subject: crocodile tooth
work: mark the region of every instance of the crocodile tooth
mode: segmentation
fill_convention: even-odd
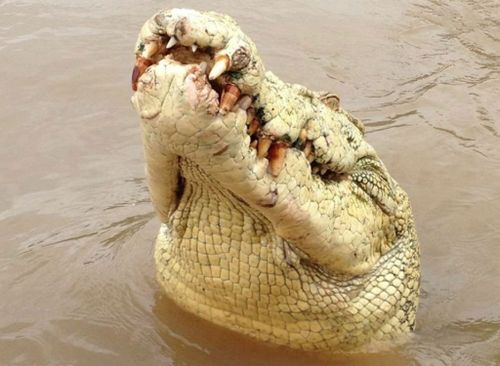
[[[283,168],[287,147],[285,143],[277,142],[273,144],[269,150],[269,155],[268,155],[270,171],[273,176],[276,177],[279,175]]]
[[[246,122],[247,126],[250,125],[250,124],[255,117],[255,109],[251,107],[247,109],[247,118]]]
[[[192,52],[195,53],[197,50],[198,46],[196,44],[192,44],[191,47]]]
[[[169,40],[167,44],[166,43],[166,48],[169,49],[173,47],[177,44],[177,41],[175,37],[173,35]]]
[[[315,157],[314,153],[312,153],[306,157],[309,163],[312,163],[313,162]]]
[[[253,169],[252,169],[255,174],[257,179],[262,179],[265,175],[266,174],[269,163],[267,159],[263,158],[264,159],[258,159],[255,163]]]
[[[250,147],[251,147],[255,149],[256,149],[258,145],[258,140],[254,140],[250,143]]]
[[[209,75],[209,79],[212,80],[216,79],[218,77],[228,70],[230,66],[230,61],[228,56],[226,55],[220,55],[215,57],[215,61],[214,65],[211,70]]]
[[[237,101],[239,97],[241,92],[237,86],[233,84],[226,84],[223,91],[221,98],[220,107],[220,112],[223,114],[227,113],[227,112],[233,108]]]
[[[207,70],[207,64],[204,60],[203,62],[201,62],[199,66],[201,71],[201,72],[205,74]]]
[[[253,118],[248,128],[248,133],[250,136],[256,133],[260,127],[260,125],[259,121],[255,118]]]
[[[318,174],[319,170],[320,170],[319,166],[316,165],[311,168],[313,174]]]
[[[243,109],[245,111],[249,108],[251,103],[252,105],[252,99],[249,95],[245,95],[241,97],[236,104],[233,109],[233,112],[236,112],[238,109],[239,108]]]
[[[270,147],[271,147],[272,141],[270,138],[266,137],[262,137],[260,138],[259,138],[257,154],[258,158],[262,158],[266,156]]]
[[[303,144],[306,140],[307,136],[307,131],[305,129],[301,129],[300,133],[299,134],[299,139]]]
[[[326,166],[322,166],[320,170],[320,174],[322,175],[326,175],[324,174],[328,171],[328,167]]]
[[[303,151],[306,157],[307,158],[310,154],[312,151],[312,143],[311,141],[307,141],[305,144],[304,150]]]
[[[152,58],[158,51],[160,47],[160,44],[155,40],[153,40],[144,45],[144,47],[143,56],[148,59]]]

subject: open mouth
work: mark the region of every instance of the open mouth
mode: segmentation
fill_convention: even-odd
[[[256,97],[248,94],[243,94],[237,85],[233,84],[231,80],[235,73],[232,67],[232,60],[227,56],[210,47],[201,47],[194,43],[187,45],[181,44],[174,36],[160,35],[155,35],[142,40],[137,48],[135,65],[133,69],[131,82],[133,91],[142,90],[141,84],[145,85],[149,83],[146,77],[141,79],[148,69],[158,66],[164,59],[186,66],[192,66],[191,73],[188,77],[192,79],[192,88],[188,90],[188,98],[194,107],[200,98],[210,101],[211,108],[207,111],[214,116],[218,113],[222,115],[242,109],[246,112],[246,118],[247,133],[250,137],[250,147],[256,150],[257,159],[265,159],[269,162],[268,167],[270,173],[276,177],[281,172],[287,149],[292,148],[302,151],[310,165],[311,173],[315,174],[328,181],[344,179],[346,175],[337,173],[326,166],[315,161],[315,149],[312,141],[307,138],[306,130],[302,129],[297,139],[291,140],[285,136],[279,137],[266,133],[262,127],[266,123],[262,118],[262,108],[256,106]]]
[[[233,108],[240,107],[247,109],[252,102],[252,97],[247,95],[242,95],[239,89],[236,85],[226,82],[227,77],[220,77],[231,67],[229,57],[225,55],[216,55],[216,51],[211,48],[201,48],[194,43],[188,46],[181,45],[174,36],[170,37],[164,36],[160,36],[147,39],[140,44],[136,54],[136,62],[133,69],[131,82],[133,91],[137,91],[138,85],[141,77],[149,67],[158,65],[161,60],[167,58],[181,64],[197,66],[198,76],[204,76],[204,82],[209,84],[212,90],[214,90],[220,98],[219,107],[219,113],[224,114]]]
[[[141,77],[150,67],[154,67],[166,58],[184,65],[192,65],[196,70],[194,78],[194,83],[198,93],[201,89],[200,84],[209,85],[217,97],[217,113],[224,115],[231,111],[235,112],[239,109],[246,111],[247,117],[246,123],[248,135],[251,137],[250,146],[257,150],[257,158],[267,158],[269,162],[269,169],[274,176],[278,175],[281,170],[286,148],[291,147],[291,142],[282,140],[270,135],[264,135],[261,130],[262,123],[257,116],[258,112],[254,104],[254,97],[250,95],[241,93],[240,89],[229,81],[230,76],[226,72],[231,68],[231,61],[228,56],[217,54],[216,50],[208,47],[204,48],[198,46],[194,43],[188,46],[182,45],[174,37],[160,36],[144,40],[140,45],[136,53],[136,61],[132,74],[132,90],[137,91],[141,81]],[[298,141],[308,156],[311,163],[314,158],[313,148],[311,140],[307,142],[304,135],[302,141]]]

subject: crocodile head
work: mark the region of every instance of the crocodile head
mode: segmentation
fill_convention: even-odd
[[[266,72],[254,44],[229,17],[212,12],[204,13],[182,9],[174,9],[160,12],[147,21],[141,30],[136,46],[136,64],[132,74],[133,104],[141,118],[148,184],[154,206],[165,227],[159,234],[156,259],[162,283],[170,295],[182,306],[212,321],[260,338],[267,330],[274,342],[304,348],[317,348],[303,336],[292,341],[286,330],[288,313],[278,304],[271,317],[268,313],[273,294],[249,293],[241,298],[241,288],[255,281],[266,289],[273,287],[258,274],[292,270],[299,273],[301,282],[316,286],[321,283],[327,293],[320,298],[331,304],[333,295],[338,309],[318,311],[323,315],[340,316],[330,325],[318,325],[318,315],[305,318],[321,334],[329,334],[324,328],[342,335],[325,344],[364,343],[358,332],[340,332],[335,328],[355,322],[368,324],[367,315],[342,318],[339,308],[348,309],[350,298],[343,298],[341,287],[353,286],[364,295],[369,287],[394,288],[394,293],[375,307],[383,307],[381,320],[373,316],[371,335],[381,335],[413,328],[418,284],[418,251],[410,208],[405,194],[389,175],[373,149],[363,138],[363,124],[339,107],[339,98],[333,94],[313,92],[302,86],[284,83],[271,72]],[[293,290],[284,273],[284,287],[273,298],[293,304],[297,296],[302,296],[308,310],[318,302],[311,290]],[[263,331],[255,325],[244,323],[264,318],[263,311],[280,325]],[[379,274],[397,262],[397,286],[393,286]],[[411,258],[410,270],[403,268],[401,257]],[[190,293],[191,298],[179,296],[179,286]],[[229,315],[236,317],[232,326],[223,320]],[[229,297],[235,300],[227,310],[224,303]],[[212,250],[214,258],[199,260]],[[232,285],[216,285],[221,278]],[[247,251],[258,254],[252,261]],[[248,301],[257,303],[248,311]],[[397,316],[403,305],[408,309]],[[402,294],[409,288],[411,296]]]

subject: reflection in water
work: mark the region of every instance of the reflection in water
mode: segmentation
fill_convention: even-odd
[[[312,2],[306,6],[300,1],[238,2],[187,0],[181,6],[221,10],[234,16],[257,44],[268,67],[284,79],[341,95],[344,106],[366,122],[369,141],[373,144],[394,176],[410,194],[422,243],[423,287],[417,330],[407,343],[368,353],[322,355],[305,353],[261,344],[219,328],[182,311],[163,296],[154,279],[153,242],[160,223],[153,216],[144,181],[142,151],[136,117],[129,104],[129,82],[133,43],[143,21],[165,4],[159,1],[146,5],[132,0],[100,2],[87,0],[79,1],[0,1],[0,50],[4,67],[0,96],[2,132],[0,136],[0,229],[2,240],[0,259],[0,365],[235,365],[500,365],[499,255],[500,179],[500,103],[500,2],[493,0],[422,0],[374,2]]]

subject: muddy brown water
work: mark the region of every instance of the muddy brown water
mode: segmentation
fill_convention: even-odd
[[[44,1],[0,0],[0,57],[1,63],[0,102],[0,365],[432,365],[500,365],[500,2],[483,0],[345,1],[209,1]],[[165,5],[217,10],[231,14],[256,42],[267,67],[284,79],[340,94],[344,106],[366,122],[369,138],[392,173],[411,196],[422,246],[423,279],[417,331],[406,344],[366,353],[319,355],[274,347],[222,330],[181,311],[165,298],[154,279],[153,242],[160,222],[153,215],[145,186],[138,120],[129,103],[133,45],[142,22]]]

